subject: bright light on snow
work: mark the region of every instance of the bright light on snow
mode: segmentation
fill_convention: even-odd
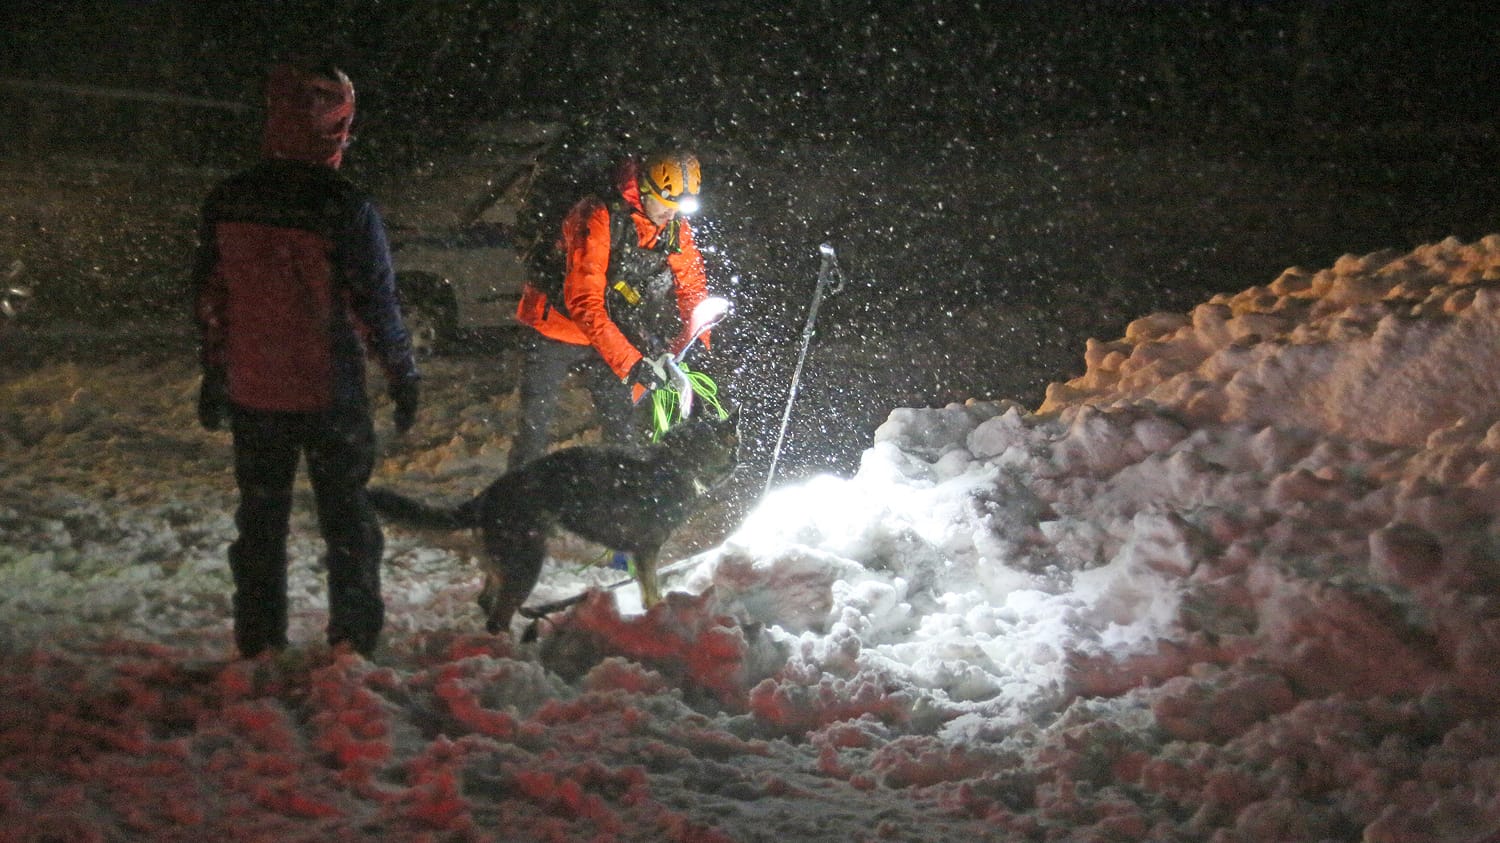
[[[1074,554],[1030,543],[1040,505],[1019,479],[1025,471],[1046,472],[1046,464],[1018,465],[1015,447],[996,447],[1010,436],[1021,446],[1032,435],[1011,405],[975,403],[938,410],[897,410],[879,431],[853,479],[823,476],[772,490],[721,548],[720,575],[695,586],[713,585],[719,598],[753,619],[800,636],[816,670],[831,670],[825,659],[846,660],[845,649],[823,653],[820,635],[846,628],[865,642],[852,667],[917,687],[928,712],[983,715],[991,723],[1016,720],[1067,695],[1065,653],[1078,652],[1121,658],[1153,648],[1157,640],[1172,633],[1181,583],[1149,568],[1133,542],[1149,543],[1155,526],[1148,519],[1109,525],[1133,540],[1122,542],[1113,558],[1100,559],[1095,545],[1079,545]],[[807,618],[806,588],[815,577],[828,594],[826,615]],[[971,440],[993,450],[978,458],[968,449]],[[765,595],[786,595],[794,605],[772,601]],[[786,618],[802,618],[789,630]]]

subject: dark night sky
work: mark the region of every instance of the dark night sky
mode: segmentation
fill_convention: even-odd
[[[1211,124],[1297,117],[1322,120],[1488,120],[1497,108],[1495,29],[1453,4],[1318,1],[1290,2],[989,2],[865,3],[801,0],[751,12],[737,2],[697,2],[665,15],[663,5],[604,10],[595,2],[424,4],[357,0],[345,3],[71,2],[12,3],[6,3],[0,76],[137,87],[253,102],[259,67],[279,55],[319,52],[343,62],[360,83],[367,109],[394,110],[423,127],[451,126],[513,108],[584,110],[624,99],[639,108],[678,109],[708,116],[719,128],[772,122],[791,132],[819,131],[830,124],[999,128],[1034,122],[1145,122],[1188,117]]]

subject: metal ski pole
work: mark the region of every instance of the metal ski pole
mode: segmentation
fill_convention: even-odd
[[[762,495],[766,494],[772,485],[797,394],[804,365],[815,330],[818,311],[825,292],[829,295],[837,294],[843,288],[844,278],[838,265],[834,249],[829,243],[819,245],[821,264],[815,289],[802,335],[802,343],[790,386],[789,393],[772,457],[767,479]]]

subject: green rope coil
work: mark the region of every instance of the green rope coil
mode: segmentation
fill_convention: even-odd
[[[653,441],[658,441],[667,430],[683,421],[679,390],[674,384],[651,391],[652,435]],[[718,387],[715,381],[705,373],[691,370],[684,364],[677,364],[687,378],[697,398],[705,403],[722,419],[727,418],[728,414],[717,397]]]

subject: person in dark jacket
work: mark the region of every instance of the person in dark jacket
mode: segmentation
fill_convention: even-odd
[[[384,224],[371,199],[338,174],[354,111],[354,89],[347,76],[332,66],[313,70],[284,65],[273,68],[266,85],[267,114],[260,163],[218,184],[203,204],[199,252],[194,273],[203,375],[198,407],[200,424],[212,431],[229,421],[240,500],[236,514],[238,537],[229,547],[235,642],[242,657],[287,647],[287,541],[294,480],[299,459],[305,456],[324,542],[329,608],[327,641],[368,655],[375,647],[385,619],[379,579],[384,536],[365,492],[376,454],[373,422],[365,386],[366,344],[384,369],[399,433],[411,428],[417,410],[419,376],[400,313]]]
[[[607,198],[591,195],[578,200],[563,222],[558,244],[566,261],[560,302],[554,301],[536,284],[525,285],[516,318],[531,330],[525,342],[519,388],[521,423],[507,463],[514,469],[544,454],[558,386],[570,371],[582,370],[607,442],[630,443],[637,437],[632,394],[664,386],[664,373],[652,367],[652,360],[681,348],[694,308],[708,296],[704,263],[687,216],[696,210],[701,168],[695,154],[669,149],[626,160],[620,168],[616,194]]]

